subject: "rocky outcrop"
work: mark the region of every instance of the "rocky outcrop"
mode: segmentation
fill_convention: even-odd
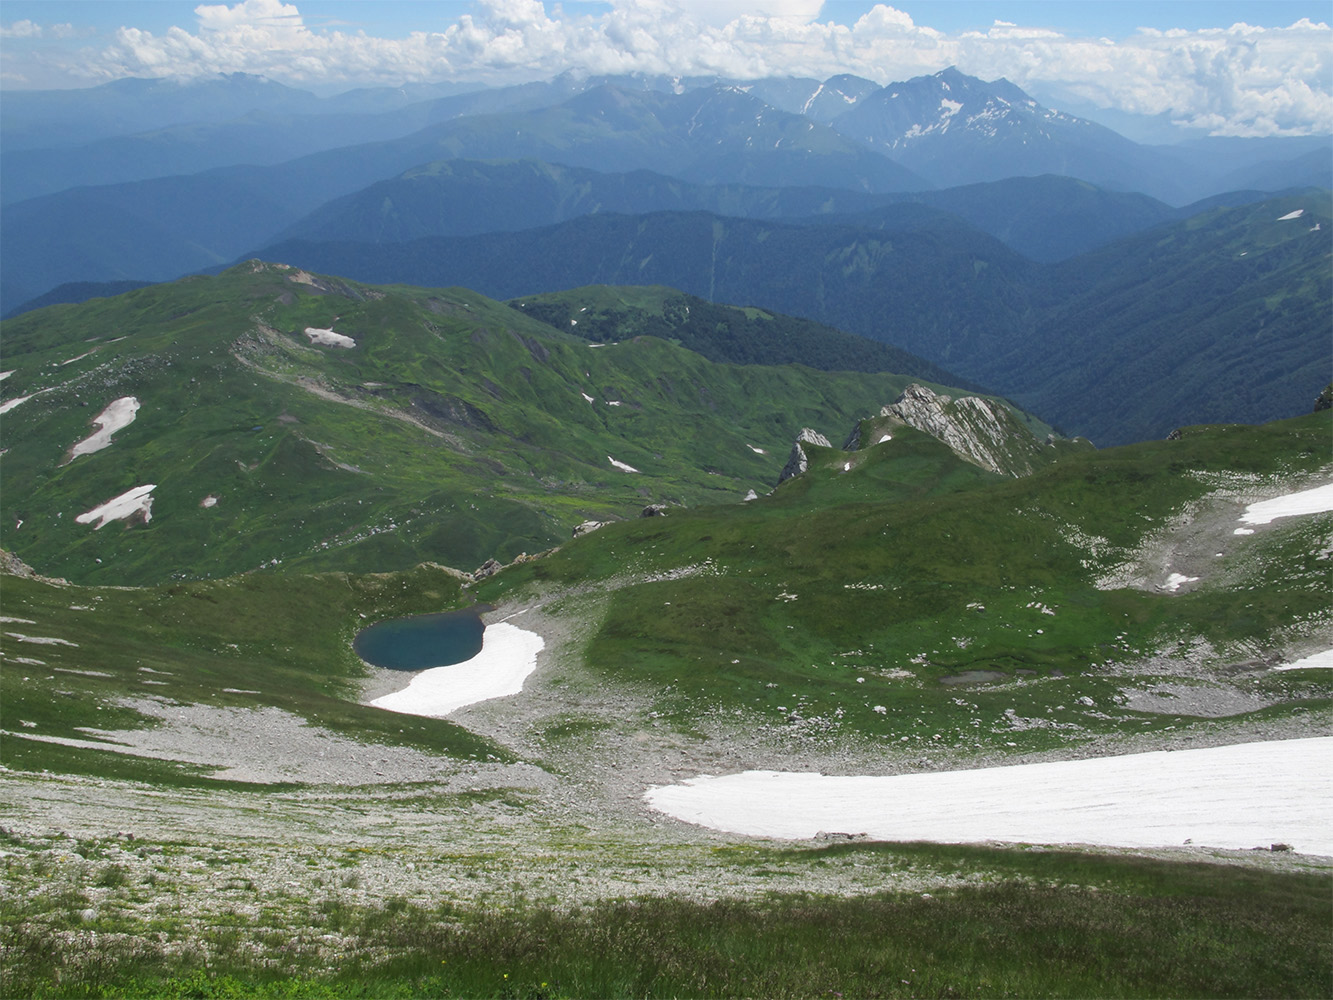
[[[67,579],[47,577],[39,574],[15,554],[0,548],[0,573],[34,580],[41,583],[59,586],[69,586]]]
[[[572,538],[577,538],[594,531],[604,526],[607,522],[595,520],[588,520],[574,527],[572,534]]]
[[[797,436],[788,459],[778,479],[778,484],[807,471],[809,463],[808,456],[803,446],[807,444],[827,448],[832,447],[827,438],[810,428],[803,428]]]
[[[882,409],[880,415],[927,433],[949,446],[960,457],[992,472],[1015,476],[1028,475],[1044,464],[1041,445],[1006,406],[996,401],[975,396],[962,397],[956,400],[915,383],[908,386],[896,401]]]
[[[642,509],[640,516],[644,518],[656,516],[665,516],[668,512],[668,506],[661,504],[650,504]]]
[[[508,564],[503,564],[493,558],[489,559],[468,576],[471,582],[475,583],[486,579],[509,567],[544,558],[556,549],[551,549],[537,554],[520,553]]]

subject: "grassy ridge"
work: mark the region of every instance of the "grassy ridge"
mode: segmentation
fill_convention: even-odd
[[[832,850],[945,872],[963,867],[982,878],[973,884],[930,894],[882,894],[850,899],[776,894],[764,901],[699,903],[678,899],[644,899],[596,904],[571,914],[520,902],[507,909],[470,910],[442,901],[435,910],[397,902],[376,909],[331,901],[292,917],[300,931],[267,968],[251,957],[245,925],[219,924],[210,936],[208,964],[190,951],[175,954],[162,942],[135,946],[115,932],[107,935],[95,962],[64,937],[54,946],[20,921],[40,914],[62,926],[56,899],[6,905],[0,932],[6,957],[0,982],[6,994],[39,997],[495,997],[546,1000],[569,997],[903,997],[1010,996],[1315,997],[1325,995],[1333,951],[1326,877],[1320,873],[1280,873],[1140,858],[925,845],[868,845],[798,852],[813,866]],[[345,953],[335,962],[304,940],[310,935],[327,935]]]
[[[1066,457],[1024,481],[990,481],[928,439],[904,435],[870,449],[876,460],[843,474],[841,463],[824,462],[763,500],[605,528],[538,563],[517,568],[478,589],[490,601],[525,585],[604,579],[612,589],[602,627],[586,648],[588,664],[624,682],[644,682],[659,693],[659,710],[686,727],[703,712],[730,715],[780,731],[822,739],[838,735],[958,750],[1042,749],[1090,734],[1174,728],[1179,718],[1123,709],[1122,680],[1091,668],[1206,642],[1221,656],[1253,657],[1295,625],[1322,620],[1327,566],[1317,555],[1328,517],[1306,519],[1270,530],[1263,542],[1238,544],[1213,570],[1215,579],[1186,594],[1108,588],[1097,583],[1188,504],[1210,491],[1209,476],[1310,473],[1326,462],[1326,414],[1266,426],[1195,429],[1180,440]],[[1278,701],[1311,698],[1302,710],[1326,710],[1327,684],[1289,676],[1255,681],[1258,690]],[[957,689],[950,683],[973,670],[1010,684],[1002,687]],[[873,476],[900,455],[913,473],[884,487]]]
[[[37,394],[4,416],[5,508],[0,543],[43,572],[89,583],[147,583],[234,573],[273,564],[305,570],[401,570],[427,559],[470,569],[495,556],[503,561],[559,543],[583,520],[632,516],[648,501],[696,505],[740,500],[750,488],[768,489],[799,427],[812,424],[836,435],[901,392],[908,379],[887,373],[824,373],[805,368],[718,364],[653,337],[597,348],[466,290],[378,289],[261,265],[142,290],[104,301],[32,312],[5,324],[6,397]],[[138,415],[107,450],[64,462],[68,448],[91,432],[90,421],[112,400],[130,394],[141,400]],[[136,486],[155,484],[150,523],[114,522],[99,530],[73,523],[74,517]],[[305,328],[333,329],[357,341],[353,349],[311,346]]]

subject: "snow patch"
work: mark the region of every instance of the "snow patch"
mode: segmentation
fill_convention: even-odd
[[[112,435],[133,423],[141,405],[135,396],[120,397],[113,401],[92,421],[98,428],[93,434],[72,446],[69,461],[83,454],[90,454],[108,447],[112,442]]]
[[[33,397],[36,393],[28,395],[17,397],[0,404],[0,414],[7,413]]]
[[[863,833],[874,839],[896,841],[1074,843],[1129,847],[1153,847],[1192,844],[1238,850],[1284,841],[1304,853],[1333,854],[1333,785],[1326,776],[1333,738],[1325,737],[1079,760],[891,776],[831,776],[754,770],[722,777],[702,776],[677,785],[652,787],[644,797],[650,807],[684,821],[735,834],[805,840],[827,829]]]
[[[1333,482],[1322,486],[1248,505],[1240,519],[1243,524],[1252,525],[1267,525],[1277,518],[1327,512],[1333,509]]]
[[[756,454],[763,455],[767,453],[764,449],[757,447],[747,443],[746,447]]]
[[[1282,671],[1301,669],[1333,669],[1333,648],[1303,658],[1291,663],[1275,666],[1273,670]]]
[[[219,498],[214,495],[208,495],[200,502],[200,506],[204,508],[210,508],[217,505]]]
[[[134,488],[75,518],[76,522],[83,524],[97,522],[94,526],[97,531],[110,521],[130,518],[141,514],[145,523],[151,520],[152,492],[155,488],[155,483]]]
[[[520,693],[525,679],[536,669],[538,653],[545,647],[541,635],[503,622],[489,626],[484,630],[482,649],[475,657],[462,663],[428,669],[416,674],[405,689],[373,700],[371,705],[399,713],[431,717],[443,717],[467,705]]]
[[[877,443],[880,444],[888,442],[892,440],[892,436],[886,433],[881,437]]]
[[[1305,209],[1297,209],[1278,218],[1276,221],[1284,221],[1298,219],[1304,214]]]
[[[55,637],[31,636],[14,632],[6,632],[5,635],[16,640],[29,643],[43,645],[60,645],[77,648],[78,644],[67,640]]]
[[[622,471],[630,473],[637,473],[641,471],[625,463],[619,461],[610,456],[607,456],[609,462],[616,468]]]
[[[587,394],[581,392],[580,395],[590,404],[594,404],[594,398]]]
[[[351,337],[336,333],[331,329],[325,329],[309,327],[303,331],[312,344],[348,348],[356,347],[356,341]]]
[[[12,370],[8,371],[0,372],[0,381],[3,381],[15,373],[16,370]]]
[[[1199,577],[1191,577],[1181,574],[1173,572],[1168,577],[1162,588],[1168,591],[1176,592],[1182,584],[1195,582],[1199,581]]]

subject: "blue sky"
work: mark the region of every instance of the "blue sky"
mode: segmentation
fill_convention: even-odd
[[[129,76],[201,77],[219,73],[252,73],[324,93],[357,86],[460,80],[499,84],[549,78],[563,72],[699,75],[741,79],[786,75],[821,78],[848,71],[885,84],[953,66],[984,79],[1000,77],[1080,107],[1162,117],[1221,134],[1266,135],[1333,131],[1333,11],[1326,0],[900,0],[890,5],[861,0],[569,0],[253,0],[5,0],[0,9],[0,85],[7,89],[85,86]]]
[[[1329,3],[1290,0],[1051,0],[903,0],[892,5],[912,16],[914,22],[948,32],[983,29],[1000,20],[1093,36],[1126,37],[1140,27],[1189,30],[1223,27],[1239,22],[1265,27],[1284,27],[1303,19],[1330,21],[1333,16]],[[196,21],[193,0],[4,0],[0,13],[5,24],[25,19],[41,24],[68,23],[109,33],[123,25],[160,33],[173,26],[188,27]],[[296,4],[309,27],[342,27],[384,37],[403,37],[415,30],[440,30],[478,6],[471,0],[310,0]],[[824,0],[818,19],[851,25],[875,4],[871,0]],[[564,2],[563,9],[572,14],[597,14],[611,7],[607,2]]]

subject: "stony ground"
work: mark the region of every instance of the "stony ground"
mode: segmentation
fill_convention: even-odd
[[[212,927],[245,925],[256,948],[269,940],[333,958],[352,944],[320,929],[321,907],[403,899],[429,906],[445,901],[503,906],[522,900],[575,908],[598,900],[665,894],[706,900],[781,891],[850,894],[895,890],[925,892],[988,875],[946,873],[856,852],[815,861],[789,844],[736,838],[687,825],[648,810],[641,799],[648,787],[700,775],[759,769],[885,774],[1330,734],[1330,719],[1313,715],[1251,716],[1269,703],[1244,682],[1275,665],[1261,660],[1220,661],[1212,649],[1173,650],[1107,671],[1123,677],[1123,707],[1201,719],[1181,731],[1079,739],[1062,749],[1018,756],[934,746],[926,753],[716,715],[698,718],[687,735],[653,717],[650,691],[609,685],[583,668],[580,651],[602,610],[598,591],[540,595],[493,613],[544,636],[537,670],[520,695],[470,706],[450,718],[512,750],[518,764],[462,762],[403,747],[356,742],[277,709],[187,705],[140,697],[131,707],[159,722],[146,730],[89,732],[88,739],[118,742],[129,753],[208,765],[217,778],[254,785],[193,789],[47,774],[5,773],[0,784],[2,904],[59,934],[94,943],[97,935],[159,935],[162,947],[207,947]],[[1238,511],[1224,506],[1194,517],[1145,547],[1131,571],[1138,586],[1158,586],[1170,571],[1201,576],[1229,538]],[[1333,871],[1333,860],[1266,851],[1231,852],[1189,846],[1152,853],[1224,863]],[[359,697],[363,702],[405,685],[405,675],[371,669]],[[1292,644],[1297,655],[1331,643],[1322,630]]]

